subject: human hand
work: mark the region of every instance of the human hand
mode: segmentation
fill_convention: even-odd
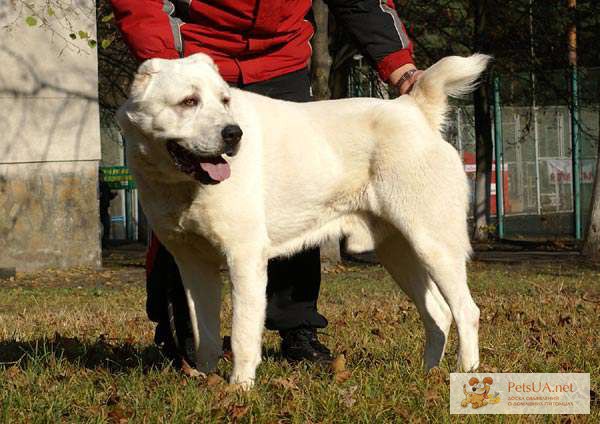
[[[400,95],[409,94],[417,80],[423,75],[423,71],[419,70],[412,64],[407,64],[395,70],[390,76],[390,83],[398,89]]]

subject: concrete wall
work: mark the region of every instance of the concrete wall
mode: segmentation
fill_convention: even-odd
[[[99,267],[101,258],[97,193],[97,170],[100,157],[100,141],[97,78],[97,53],[95,48],[89,48],[87,39],[72,40],[69,34],[85,31],[95,40],[95,2],[91,0],[32,0],[34,11],[19,1],[1,2],[0,10],[0,268],[15,267],[20,270],[81,265]],[[37,25],[29,26],[25,21],[28,16],[36,16]]]

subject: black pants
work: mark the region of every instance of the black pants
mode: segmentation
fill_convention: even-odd
[[[289,258],[279,258],[271,260],[268,265],[267,308],[266,327],[271,330],[287,330],[301,327],[324,328],[328,322],[317,310],[317,303],[320,287],[320,253],[318,247],[301,253]],[[187,310],[183,288],[177,267],[173,258],[162,245],[154,257],[154,262],[151,266],[147,281],[147,312],[150,319],[157,322],[168,319],[166,297],[176,298],[181,305],[177,310]],[[300,70],[266,81],[245,85],[241,84],[237,85],[244,90],[264,95],[272,98],[300,102],[306,102],[311,100],[309,75],[307,70]]]

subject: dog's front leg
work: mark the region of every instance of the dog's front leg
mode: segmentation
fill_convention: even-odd
[[[181,274],[187,300],[194,339],[194,344],[196,367],[199,371],[207,373],[216,369],[218,360],[222,353],[221,348],[220,325],[221,287],[222,286],[218,264],[203,261],[198,255],[191,255],[187,251],[185,255],[176,256],[177,263]]]
[[[233,255],[228,259],[232,288],[233,318],[232,327],[232,347],[234,358],[234,366],[231,378],[231,383],[240,385],[246,389],[251,388],[254,382],[256,368],[261,360],[261,341],[264,324],[266,307],[267,263],[266,257],[252,253],[244,252],[243,254]]]

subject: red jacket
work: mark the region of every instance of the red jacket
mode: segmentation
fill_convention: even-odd
[[[314,32],[312,24],[307,19],[311,6],[311,0],[111,0],[117,24],[133,54],[140,60],[152,58],[177,58],[200,52],[208,54],[215,60],[224,79],[231,82],[250,83],[265,80],[304,68],[308,65],[311,54],[310,40]],[[412,45],[394,8],[392,0],[326,0],[332,13],[354,37],[365,52],[377,65],[381,77],[386,80],[395,69],[412,61]]]

